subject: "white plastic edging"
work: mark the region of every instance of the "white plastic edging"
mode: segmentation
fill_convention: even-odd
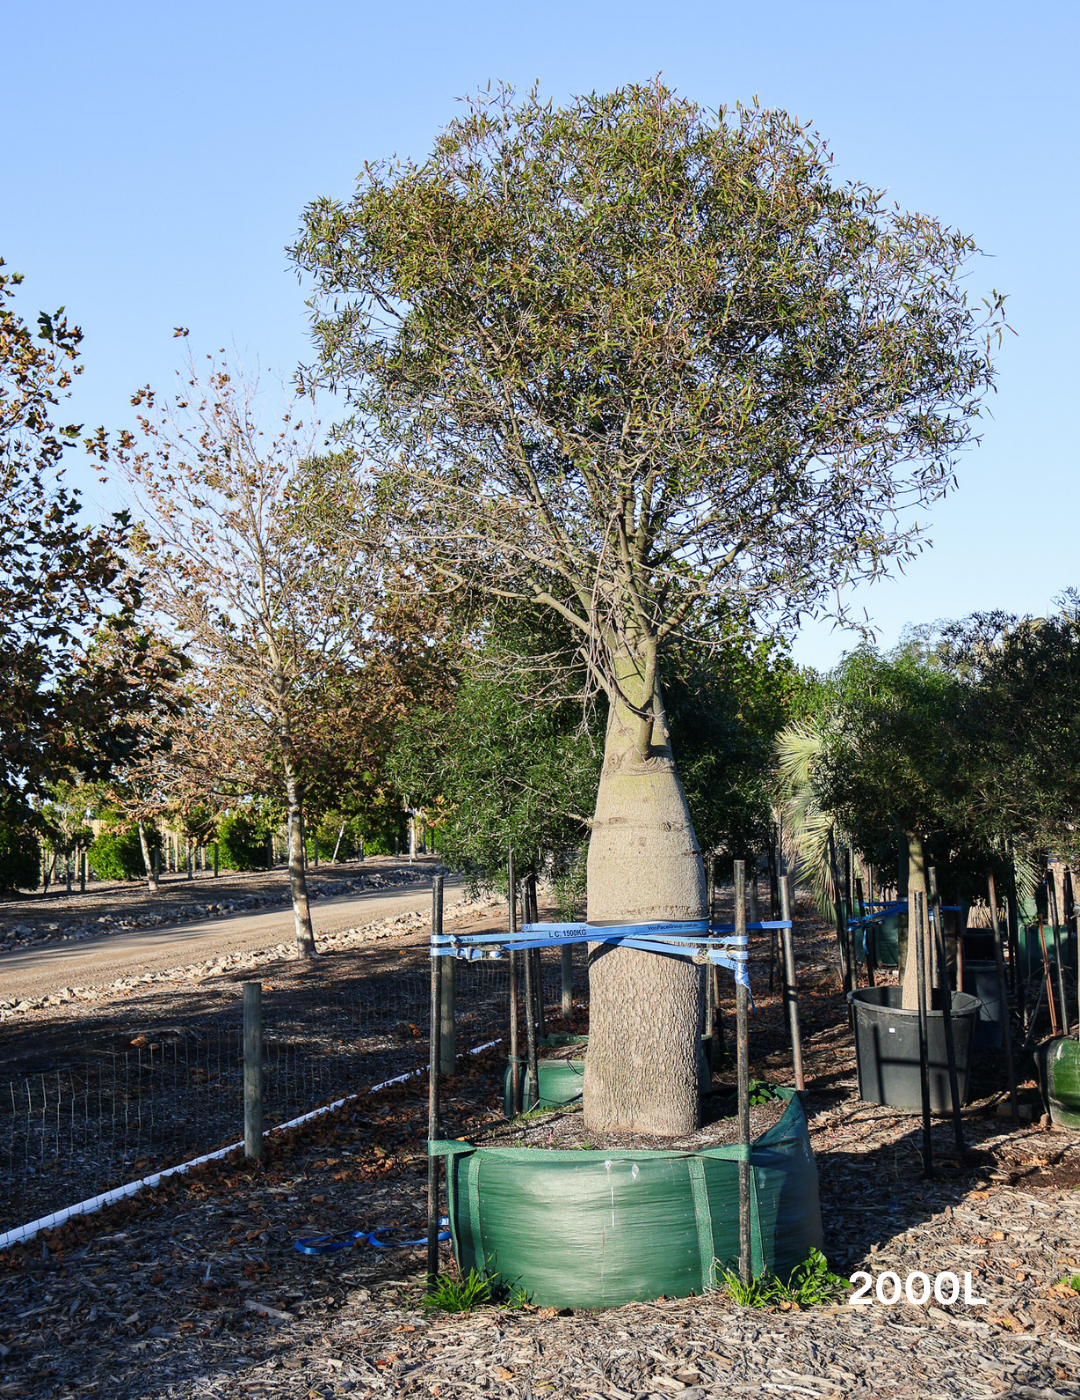
[[[103,1193],[0,1234],[0,1250],[32,1238],[42,1230],[57,1227],[76,1215],[89,1214],[145,1189],[153,1188],[163,1180],[175,1175],[186,1173],[191,1168],[223,1157],[243,1146],[243,1140]],[[363,1095],[352,1094],[283,1123],[264,1130],[263,1137],[293,1128],[338,1108]],[[428,1067],[424,1066],[374,1085],[366,1093],[373,1093],[426,1073]],[[472,1048],[467,1054],[476,1054],[500,1043],[501,1037]]]

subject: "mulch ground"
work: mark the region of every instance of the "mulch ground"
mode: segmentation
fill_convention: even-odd
[[[292,1246],[297,1237],[397,1225],[422,1235],[425,1203],[426,1084],[423,1077],[353,1101],[295,1131],[273,1137],[264,1167],[226,1158],[93,1216],[79,1219],[0,1255],[0,1395],[114,1397],[118,1400],[357,1395],[615,1397],[777,1394],[800,1396],[1080,1396],[1080,1296],[1060,1280],[1080,1272],[1080,1136],[997,1117],[998,1067],[987,1057],[963,1125],[971,1152],[958,1155],[948,1119],[934,1124],[936,1175],[923,1181],[918,1120],[857,1100],[853,1050],[828,936],[806,918],[799,929],[801,995],[806,1031],[807,1095],[830,1261],[842,1273],[970,1273],[975,1303],[764,1310],[737,1308],[725,1294],[576,1313],[484,1307],[459,1316],[423,1310],[423,1249],[378,1250],[365,1243],[330,1255],[302,1256]],[[501,1048],[462,1060],[460,1073],[444,1082],[448,1135],[472,1137],[499,1119],[505,1058]],[[786,1081],[791,1071],[779,1004],[760,965],[752,971],[757,1009],[751,1028],[752,1072],[757,1079]]]

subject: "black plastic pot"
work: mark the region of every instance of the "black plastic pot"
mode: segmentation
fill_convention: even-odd
[[[855,1036],[860,1098],[911,1112],[922,1111],[919,1052],[918,1011],[901,1007],[902,992],[899,986],[856,989],[847,996],[855,1011]],[[928,1012],[928,1047],[931,1111],[941,1115],[952,1111],[941,994],[934,991],[935,1009]],[[966,1100],[976,1020],[981,1004],[978,998],[963,992],[953,993],[951,1020],[961,1103]]]
[[[978,961],[965,959],[963,967],[963,990],[978,999],[981,1004],[977,1019],[974,1038],[974,1049],[1000,1048],[1003,1042],[1002,1011],[996,963],[992,961]]]

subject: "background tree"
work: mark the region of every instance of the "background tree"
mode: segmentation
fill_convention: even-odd
[[[364,542],[355,534],[333,541],[313,536],[308,524],[319,519],[320,496],[341,489],[358,512],[358,489],[337,461],[316,458],[317,429],[305,427],[290,405],[276,429],[261,427],[254,387],[211,361],[204,383],[193,367],[174,399],[161,402],[146,388],[132,401],[141,408],[139,434],[124,433],[115,446],[99,436],[97,447],[102,460],[115,462],[132,487],[144,513],[132,546],[145,571],[153,602],[201,673],[202,715],[213,719],[200,733],[188,724],[186,755],[204,793],[259,767],[277,774],[288,827],[289,874],[298,949],[302,955],[315,955],[301,839],[301,810],[311,771],[302,739],[326,698],[328,685],[344,671],[362,671],[378,581]]]
[[[972,240],[928,218],[888,208],[872,189],[834,181],[823,141],[786,113],[740,108],[711,115],[656,83],[577,99],[563,109],[504,91],[477,101],[442,133],[427,161],[366,165],[352,200],[319,199],[308,208],[295,260],[315,281],[316,380],[347,391],[353,412],[343,428],[381,468],[380,492],[403,560],[421,576],[529,607],[550,607],[577,636],[584,660],[609,701],[605,754],[589,848],[588,905],[591,920],[699,919],[704,911],[703,865],[675,767],[660,685],[659,654],[682,634],[708,642],[748,613],[781,631],[855,579],[876,577],[917,548],[917,527],[899,524],[900,508],[929,500],[952,484],[954,455],[971,440],[979,398],[992,381],[988,336],[1001,326],[1001,298],[974,311],[957,279],[976,250]],[[585,1078],[585,1119],[594,1126],[681,1134],[697,1123],[698,968],[601,945],[591,952],[591,1031]]]
[[[31,820],[28,799],[56,782],[72,779],[88,782],[103,776],[139,745],[139,719],[166,709],[164,694],[179,668],[180,658],[155,646],[140,628],[141,580],[124,566],[123,551],[131,527],[125,513],[116,514],[106,526],[83,523],[80,493],[63,486],[62,455],[79,442],[79,425],[54,423],[54,413],[79,372],[81,334],[60,311],[39,316],[36,334],[16,313],[11,302],[22,277],[5,271],[0,260],[0,787],[14,810]]]

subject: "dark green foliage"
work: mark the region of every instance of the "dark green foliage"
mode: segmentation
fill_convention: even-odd
[[[5,892],[36,889],[40,881],[40,864],[41,850],[38,838],[32,827],[24,820],[15,815],[0,817],[0,890]]]
[[[137,824],[131,823],[116,829],[102,831],[89,847],[88,856],[89,864],[99,879],[108,880],[125,880],[143,878],[147,875]],[[161,849],[161,839],[156,827],[148,825],[145,830],[152,861],[155,850]]]
[[[509,684],[473,671],[463,674],[448,711],[421,708],[400,724],[389,768],[398,790],[439,814],[439,847],[446,862],[486,884],[505,877],[507,849],[513,846],[520,874],[534,869],[550,855],[558,872],[572,867],[588,831],[602,759],[602,743],[597,715],[583,714],[581,705],[571,701],[545,703],[517,697]]]
[[[237,813],[222,818],[218,825],[219,863],[222,867],[239,871],[265,868],[267,860],[267,829],[264,823],[243,813]]]
[[[665,657],[663,689],[674,754],[701,851],[722,851],[730,858],[745,858],[765,851],[772,823],[772,771],[774,738],[799,702],[806,682],[788,658],[769,641],[746,646],[733,643],[716,650],[681,648]]]

